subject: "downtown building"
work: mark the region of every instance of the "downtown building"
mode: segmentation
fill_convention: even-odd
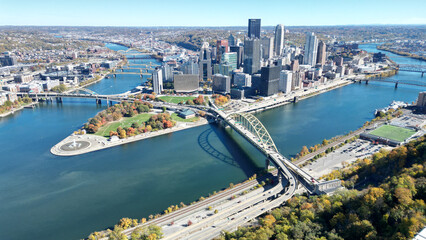
[[[265,96],[270,96],[278,93],[279,89],[280,73],[280,67],[278,66],[269,66],[265,67],[262,67],[261,72],[259,89],[260,95]]]
[[[274,54],[274,37],[264,37],[261,39],[262,51],[262,57],[265,61],[266,60],[273,58]]]
[[[313,66],[316,64],[317,56],[318,44],[318,40],[314,33],[307,33],[306,35],[305,50],[304,61],[303,61],[305,65],[308,65]]]
[[[256,73],[260,70],[261,54],[261,44],[260,39],[256,38],[248,38],[244,40],[244,73],[251,74],[251,75]]]
[[[217,93],[226,94],[230,93],[231,88],[231,81],[229,76],[227,76],[219,74],[215,74],[213,77],[213,81],[212,88],[213,92]]]
[[[204,42],[202,46],[200,51],[199,64],[199,76],[200,80],[202,80],[207,81],[205,80],[211,79],[212,75],[211,54],[211,51],[207,42]]]
[[[248,22],[248,38],[260,38],[261,28],[261,19],[249,19]]]
[[[280,24],[278,24],[275,29],[275,35],[274,48],[274,52],[275,56],[280,56],[283,54],[284,44],[284,34],[285,32],[284,25]]]
[[[161,94],[161,93],[163,90],[163,85],[162,70],[159,68],[157,68],[153,71],[152,76],[153,92],[155,92],[157,94]]]
[[[325,45],[324,41],[320,41],[318,45],[317,62],[315,63],[322,65],[320,66],[324,66],[326,61],[326,43]]]

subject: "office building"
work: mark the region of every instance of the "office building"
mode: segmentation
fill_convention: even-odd
[[[0,57],[0,65],[3,66],[13,66],[17,64],[17,62],[16,57],[9,55],[11,54],[7,54],[2,57]]]
[[[264,37],[261,39],[262,49],[262,58],[265,60],[267,60],[273,57],[274,51],[274,37]]]
[[[283,54],[284,42],[284,25],[280,24],[278,24],[275,29],[275,35],[274,50],[275,56],[280,56]]]
[[[213,77],[213,79],[212,90],[215,92],[222,93],[227,94],[225,93],[230,93],[230,85],[231,87],[230,77],[219,74],[215,74]]]
[[[199,64],[192,59],[188,59],[190,60],[186,62],[181,65],[181,70],[183,73],[184,74],[192,74],[199,75]]]
[[[235,46],[236,44],[235,38],[231,33],[230,36],[228,38],[228,45],[231,46]]]
[[[247,87],[251,87],[252,86],[251,81],[251,75],[243,73],[236,73],[234,76],[234,85],[239,88]]]
[[[318,45],[317,61],[316,63],[321,65],[322,66],[326,65],[325,64],[326,58],[326,44],[322,41],[320,41]]]
[[[199,66],[200,67],[199,74],[201,80],[204,80],[211,79],[212,72],[211,59],[211,51],[207,42],[204,42],[202,46],[200,51]]]
[[[261,44],[260,39],[256,38],[249,38],[244,40],[244,73],[252,74],[256,73],[260,70],[261,52]]]
[[[248,22],[248,38],[260,38],[261,26],[261,19],[249,19]]]
[[[284,70],[280,72],[279,90],[286,94],[290,92],[291,92],[292,88],[293,73],[292,71]]]
[[[419,93],[416,103],[416,106],[421,109],[426,110],[426,91],[422,92]]]
[[[25,75],[19,74],[21,75],[18,75],[14,77],[14,81],[17,83],[27,83],[33,80],[33,78],[34,80],[33,75]]]
[[[343,57],[339,56],[335,56],[334,59],[335,64],[336,62],[336,66],[342,66],[343,64]]]
[[[176,74],[178,75],[174,75],[174,90],[179,93],[186,93],[197,92],[199,87],[199,75],[197,74]]]
[[[162,66],[163,80],[163,81],[168,82],[174,81],[173,80],[173,74],[174,68],[172,64],[166,63]]]
[[[269,66],[265,67],[262,67],[261,72],[261,76],[260,91],[260,95],[265,96],[270,96],[275,94],[278,93],[279,88],[280,74],[280,67],[278,66]]]
[[[223,64],[230,65],[232,70],[233,70],[237,69],[237,65],[238,57],[236,52],[228,52],[230,53],[225,53],[222,55],[222,59],[221,61]]]
[[[216,61],[217,63],[221,62],[221,58],[223,54],[228,52],[228,40],[217,40],[216,51]]]
[[[307,65],[314,66],[316,63],[317,54],[318,44],[318,40],[314,33],[307,33],[306,36],[305,49],[304,60],[304,64]]]
[[[235,52],[237,55],[237,69],[241,68],[241,67],[243,63],[243,58],[244,56],[243,51],[244,53],[243,48],[242,46],[231,46],[230,48],[230,52]]]
[[[157,94],[161,94],[161,93],[163,90],[162,70],[160,68],[156,68],[153,72],[152,74],[153,92],[155,92]]]

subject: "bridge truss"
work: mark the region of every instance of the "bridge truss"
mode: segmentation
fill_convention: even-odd
[[[228,117],[232,119],[237,123],[240,124],[251,133],[255,135],[257,137],[259,142],[267,149],[271,149],[277,152],[279,152],[273,140],[264,126],[256,117],[249,113],[233,113],[228,116]]]

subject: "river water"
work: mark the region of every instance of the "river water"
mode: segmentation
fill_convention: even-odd
[[[91,232],[112,226],[122,217],[140,218],[160,212],[172,204],[189,203],[200,197],[228,186],[230,182],[240,182],[260,170],[264,164],[264,157],[246,141],[233,132],[214,125],[208,125],[83,155],[71,157],[58,157],[50,154],[50,148],[78,128],[89,118],[106,107],[96,105],[93,100],[64,99],[62,104],[53,103],[43,104],[33,110],[27,109],[0,120],[0,212],[0,239],[75,239],[84,238]],[[370,82],[370,85],[354,84],[301,101],[256,115],[268,129],[278,148],[285,155],[291,157],[299,151],[303,145],[314,145],[327,138],[356,129],[373,117],[374,109],[386,106],[393,100],[414,101],[422,88],[400,85],[396,90],[392,84]],[[137,75],[117,75],[116,79],[106,79],[88,87],[95,92],[108,94],[128,91],[146,80]],[[395,78],[420,78],[420,74],[400,73]],[[155,59],[128,61],[133,64],[140,63],[159,64]],[[375,45],[362,45],[363,50],[375,51]],[[111,49],[118,50],[128,48],[116,45],[108,45]]]

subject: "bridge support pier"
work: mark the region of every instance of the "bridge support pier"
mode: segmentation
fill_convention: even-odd
[[[366,80],[366,85],[368,85],[369,81],[370,80]]]
[[[58,103],[62,103],[63,101],[62,102],[62,97],[56,97],[56,102]]]
[[[395,88],[398,88],[398,82],[395,83]]]
[[[294,103],[297,103],[299,99],[296,95],[293,100]]]
[[[424,77],[424,72],[422,72],[421,77]]]
[[[110,106],[113,106],[113,102],[111,101],[109,101]]]
[[[268,158],[266,158],[265,163],[265,170],[268,170],[270,163],[270,159]]]
[[[102,105],[102,103],[101,99],[96,99],[96,104],[98,105]]]

